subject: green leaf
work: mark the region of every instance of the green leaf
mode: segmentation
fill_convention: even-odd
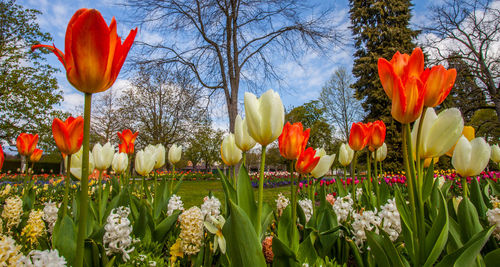
[[[463,237],[462,242],[468,240],[477,233],[483,230],[477,214],[476,208],[468,198],[463,198],[458,207],[457,217],[458,221],[463,233],[462,236]]]
[[[434,182],[434,162],[432,159],[430,165],[427,169],[427,171],[424,177],[422,191],[422,200],[425,202],[430,195],[432,191],[432,189]]]
[[[299,245],[299,249],[297,254],[298,258],[301,263],[309,263],[311,264],[315,262],[318,258],[318,257],[314,244],[317,239],[318,238],[317,233],[313,232],[307,236],[303,242]]]
[[[450,217],[449,220],[449,234],[447,248],[447,254],[450,254],[463,246],[461,234],[461,229],[458,223],[454,219]]]
[[[436,189],[440,197],[438,203],[433,203],[433,205],[438,207],[438,214],[436,218],[432,223],[432,226],[427,235],[425,239],[425,250],[426,260],[424,266],[432,266],[438,258],[445,246],[448,238],[448,227],[449,227],[447,207],[444,197],[439,189]]]
[[[478,213],[479,217],[484,218],[486,217],[486,212],[488,208],[487,207],[484,201],[483,197],[478,181],[474,178],[471,183],[470,186],[470,199],[471,201],[474,205],[475,206]]]
[[[55,248],[59,251],[60,255],[64,256],[69,266],[73,265],[73,261],[75,256],[76,246],[76,232],[74,224],[70,217],[66,214],[62,219],[61,223],[58,224],[58,228],[54,228],[54,232],[53,241],[55,244]]]
[[[484,262],[486,266],[487,267],[497,267],[500,261],[500,248],[498,248],[488,253],[484,258]]]
[[[292,222],[292,209],[291,205],[288,205],[283,212],[278,222],[278,227],[277,231],[278,237],[285,245],[295,253],[297,252],[299,243],[299,236],[296,224]]]
[[[399,253],[394,246],[388,235],[383,231],[378,235],[371,231],[365,231],[366,233],[368,243],[379,266],[397,266],[404,267],[409,265],[403,262],[404,258]],[[386,265],[385,263],[389,263]]]
[[[347,192],[343,184],[342,183],[341,179],[338,177],[334,180],[336,180],[337,189],[339,196],[339,197],[343,197],[347,195]]]
[[[295,253],[282,241],[277,237],[274,237],[273,240],[272,244],[272,248],[274,255],[273,262],[273,266],[277,267],[281,267],[281,266],[285,267],[292,266],[299,266],[299,264],[296,253]]]
[[[221,181],[225,195],[226,209],[226,211],[230,211],[229,202],[230,204],[229,200],[233,201],[233,202],[237,203],[237,195],[236,191],[233,186],[229,183],[226,177],[219,168],[218,171],[221,178]]]
[[[177,183],[176,183],[172,192],[172,194],[176,194],[178,191],[179,190],[184,178],[184,173],[179,179]]]
[[[262,223],[257,221],[257,207],[255,202],[253,189],[247,172],[244,166],[241,166],[238,174],[238,178],[236,191],[237,195],[237,203],[240,208],[244,211],[251,220],[255,229],[258,223]]]
[[[154,230],[154,232],[153,236],[154,240],[159,242],[163,242],[166,238],[167,233],[171,230],[172,227],[176,222],[181,212],[180,210],[175,210],[171,215],[166,218],[160,223],[158,224]]]

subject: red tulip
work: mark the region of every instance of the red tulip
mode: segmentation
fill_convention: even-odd
[[[31,155],[30,157],[30,161],[33,162],[38,162],[40,160],[43,153],[43,150],[37,149],[35,149]]]
[[[32,154],[36,147],[38,142],[39,138],[38,134],[33,135],[33,134],[22,133],[17,137],[16,144],[17,148],[20,155],[26,156],[28,157]]]
[[[374,122],[370,125],[369,133],[370,132],[368,140],[368,144],[370,151],[374,151],[383,145],[385,139],[386,131],[386,126],[383,121],[379,120]]]
[[[378,71],[381,82],[385,92],[392,101],[392,106],[391,113],[394,119],[402,123],[409,123],[415,121],[420,115],[423,108],[425,93],[425,87],[421,80],[421,76],[424,71],[424,57],[421,48],[415,48],[411,56],[397,52],[393,57],[390,62],[383,58],[379,58],[378,63]]]
[[[299,157],[300,153],[304,150],[308,140],[309,139],[310,129],[303,130],[302,123],[299,122],[292,125],[288,122],[287,122],[284,127],[282,132],[278,139],[279,145],[280,154],[285,158],[291,160],[295,160]]]
[[[316,151],[311,147],[309,147],[301,153],[296,162],[295,167],[296,171],[302,174],[307,174],[311,172],[316,166],[320,160],[320,156],[316,157]]]
[[[0,170],[2,169],[5,157],[4,154],[2,147],[0,145]]]
[[[357,122],[359,123],[353,123],[351,127],[349,138],[349,145],[353,150],[358,151],[362,150],[367,145],[369,137],[370,131],[369,126],[368,124],[364,124],[361,122]]]
[[[129,129],[124,129],[122,133],[118,132],[117,133],[118,136],[122,143],[120,144],[119,145],[119,149],[120,153],[134,154],[134,143],[136,138],[138,134],[138,132],[132,133],[133,132]]]
[[[58,58],[66,70],[66,74],[69,82],[76,88],[81,91],[87,93],[95,93],[104,91],[111,87],[115,81],[119,73],[134,40],[138,29],[131,30],[126,40],[122,44],[121,39],[117,34],[117,28],[115,19],[113,16],[109,28],[100,12],[94,9],[88,9],[82,8],[77,11],[71,19],[67,27],[65,39],[65,53],[58,49],[53,45],[36,45],[32,46],[32,50],[39,48],[46,48],[52,51]]]
[[[424,71],[421,76],[421,79],[424,84],[425,89],[424,90],[425,92],[424,105],[428,107],[435,107],[443,102],[450,92],[455,82],[456,76],[456,70],[454,69],[446,70],[442,65],[438,65]]]
[[[58,148],[61,152],[66,155],[70,155],[74,154],[79,151],[83,141],[83,127],[84,121],[82,117],[74,118],[70,116],[64,122],[58,118],[54,118],[52,126],[53,137]]]

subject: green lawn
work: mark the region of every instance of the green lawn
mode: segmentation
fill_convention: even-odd
[[[203,198],[208,195],[210,191],[221,201],[222,205],[224,205],[225,198],[224,197],[224,192],[220,181],[214,180],[209,181],[183,181],[177,194],[181,197],[184,204],[185,209],[195,205],[200,206],[203,202]],[[275,208],[276,205],[275,200],[280,192],[289,198],[290,196],[290,186],[283,186],[285,187],[271,188],[264,188],[264,202],[267,202],[271,207]],[[258,194],[257,189],[254,189],[254,196],[257,201]]]

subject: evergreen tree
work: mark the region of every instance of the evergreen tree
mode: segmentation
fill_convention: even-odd
[[[350,0],[350,9],[351,29],[354,37],[356,50],[354,57],[353,76],[357,79],[353,85],[356,90],[357,99],[364,100],[362,105],[367,114],[365,120],[372,121],[379,119],[383,120],[387,126],[386,142],[388,146],[388,156],[386,168],[395,169],[400,169],[401,155],[400,149],[401,143],[401,126],[391,118],[391,101],[386,95],[381,85],[378,75],[377,60],[381,57],[390,60],[396,51],[403,53],[411,53],[415,45],[413,41],[419,32],[408,27],[411,16],[411,1],[407,0]]]

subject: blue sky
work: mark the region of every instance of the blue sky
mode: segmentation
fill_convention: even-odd
[[[284,91],[281,94],[285,107],[297,106],[318,97],[322,87],[337,67],[344,66],[351,70],[353,59],[352,61],[353,48],[349,44],[341,46],[337,46],[327,56],[314,53],[309,53],[300,59],[300,65],[294,61],[276,62],[284,79],[289,85],[292,90]],[[38,17],[38,22],[42,30],[51,34],[57,47],[63,50],[64,46],[64,37],[67,24],[73,14],[77,9],[85,7],[98,9],[108,23],[114,15],[118,25],[118,34],[124,39],[130,30],[136,26],[125,22],[128,20],[125,9],[117,4],[119,0],[106,0],[102,1],[80,0],[67,1],[59,0],[22,0],[17,2],[27,8],[39,9],[43,14]],[[56,75],[64,94],[64,101],[61,106],[62,109],[73,112],[75,108],[83,104],[83,95],[69,84],[66,79],[65,73],[62,71]],[[336,11],[338,24],[349,34],[347,29],[349,25],[348,0],[332,1],[315,0],[323,5],[332,5]],[[425,22],[426,14],[429,6],[441,0],[420,0],[414,1],[412,25],[420,25]],[[219,105],[222,107],[215,107],[215,122],[219,128],[227,128],[227,119],[224,119],[225,105]],[[115,90],[122,90],[129,85],[126,75],[122,73],[115,84]],[[136,39],[144,39],[159,38],[159,34],[140,30]],[[62,66],[55,56],[47,56],[49,63],[62,70]],[[239,97],[242,101],[245,88],[241,88]]]

